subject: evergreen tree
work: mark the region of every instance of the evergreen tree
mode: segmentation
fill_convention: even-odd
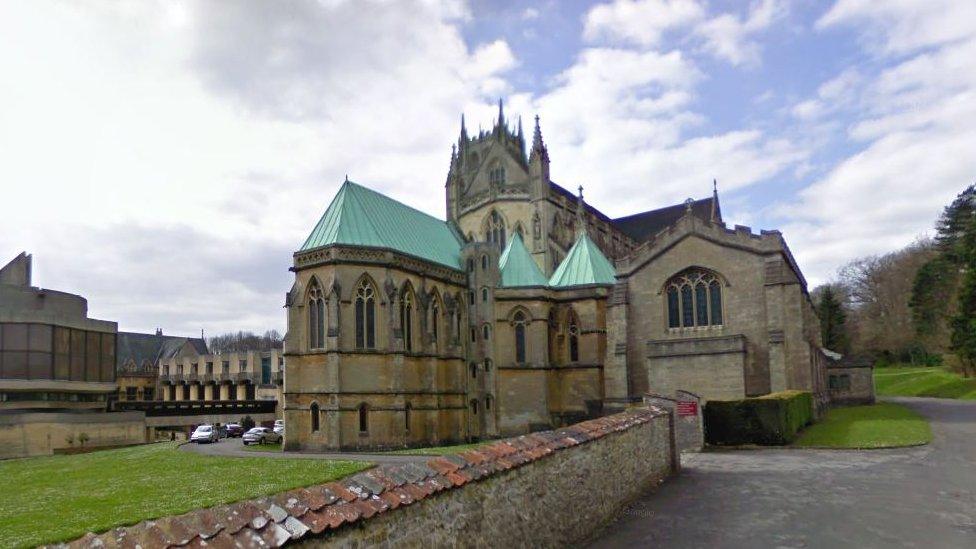
[[[950,261],[959,262],[961,258],[959,243],[976,210],[976,185],[971,185],[960,193],[952,203],[945,207],[936,225],[936,235],[935,239],[940,249]]]
[[[841,303],[837,298],[832,287],[828,285],[823,288],[817,309],[820,320],[822,343],[826,348],[840,352],[846,352],[847,342],[845,323],[846,323],[846,314]]]
[[[952,347],[963,365],[965,374],[970,377],[976,376],[976,213],[972,213],[966,223],[964,229],[958,238],[955,248],[963,273],[958,299],[958,310],[953,320]]]
[[[924,345],[930,347],[945,349],[946,338],[944,326],[949,315],[949,304],[953,298],[958,277],[958,267],[941,253],[938,257],[927,262],[920,268],[915,277],[909,303],[911,309],[913,326],[916,334]]]

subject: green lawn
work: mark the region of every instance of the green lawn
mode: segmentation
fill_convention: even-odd
[[[482,442],[435,447],[415,448],[385,452],[389,454],[406,455],[443,455],[452,454],[480,447],[495,442],[493,441],[482,441]]]
[[[22,547],[73,539],[90,531],[100,532],[115,526],[130,524],[146,519],[181,513],[197,508],[232,502],[341,478],[370,466],[362,462],[291,459],[214,457],[178,450],[175,443],[162,443],[82,454],[19,459],[0,461],[0,479],[4,480],[0,498],[0,547]]]
[[[875,368],[874,374],[876,393],[880,396],[916,396],[976,400],[976,379],[966,379],[959,375],[940,368],[932,367],[912,368],[890,367],[888,368]]]
[[[904,406],[892,403],[878,403],[873,405],[836,408],[829,410],[825,418],[804,430],[795,442],[793,446],[810,447],[853,448],[877,448],[910,446],[928,443],[932,441],[932,432],[926,419]]]

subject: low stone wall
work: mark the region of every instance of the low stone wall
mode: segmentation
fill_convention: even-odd
[[[51,455],[57,450],[81,447],[82,433],[89,439],[84,442],[84,447],[122,446],[146,442],[146,431],[145,417],[142,412],[110,412],[104,413],[38,412],[0,415],[0,459],[46,455]]]
[[[425,464],[385,465],[336,482],[287,492],[271,497],[191,512],[84,537],[70,544],[75,547],[141,546],[145,548],[183,545],[221,547],[279,547],[293,542],[311,546],[348,547],[383,546],[394,547],[556,547],[582,541],[614,517],[626,505],[678,469],[671,414],[659,408],[641,407],[560,429],[516,437],[453,455],[432,458]]]

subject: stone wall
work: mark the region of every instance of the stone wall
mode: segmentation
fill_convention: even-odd
[[[40,412],[0,415],[0,459],[46,455],[51,455],[57,450],[82,446],[79,438],[83,432],[88,438],[84,446],[95,447],[138,444],[146,442],[146,427],[144,414],[140,412],[80,413]],[[69,436],[73,442],[69,444]]]
[[[349,547],[560,547],[583,541],[631,502],[678,470],[678,458],[674,450],[672,415],[657,407],[640,407],[552,431],[540,432],[504,440],[457,454],[432,458],[425,464],[386,465],[357,474],[340,481],[281,493],[273,496],[157,519],[95,535],[90,534],[70,544],[74,547],[144,546],[278,547],[298,542],[310,546]]]
[[[836,405],[873,404],[875,400],[875,394],[872,367],[853,367],[831,366],[827,368],[830,403]]]

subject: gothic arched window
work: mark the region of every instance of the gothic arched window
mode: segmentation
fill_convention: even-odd
[[[400,304],[401,326],[405,351],[413,351],[413,305],[412,294],[407,287],[402,293]]]
[[[360,433],[364,433],[368,432],[368,407],[366,403],[360,404],[358,409],[359,429]]]
[[[504,167],[500,163],[494,165],[489,172],[489,180],[491,184],[499,186],[504,185],[505,181],[505,171]]]
[[[356,347],[359,349],[375,349],[375,293],[372,287],[368,281],[363,279],[357,289],[355,302],[356,332]]]
[[[525,335],[526,323],[527,323],[525,314],[521,311],[517,311],[513,317],[515,344],[515,357],[516,363],[523,364],[526,360],[526,346]]]
[[[492,210],[486,221],[485,232],[485,241],[498,244],[500,248],[504,249],[506,245],[506,233],[504,223],[500,215],[496,211]]]
[[[404,413],[405,431],[409,433],[410,431],[411,419],[412,405],[408,402],[405,406]]]
[[[313,285],[309,292],[308,310],[309,328],[309,345],[310,349],[319,349],[325,347],[325,304],[324,295],[317,283],[313,281]]]
[[[311,431],[314,432],[319,431],[320,427],[320,409],[318,404],[313,402],[310,407],[310,417]]]
[[[722,325],[724,317],[721,290],[721,283],[716,275],[703,269],[690,269],[673,277],[666,286],[668,317],[668,328],[711,326]]]
[[[568,330],[569,358],[570,362],[579,362],[579,329],[578,322],[575,315],[571,315],[569,321]]]
[[[477,364],[473,362],[469,364],[469,368],[471,375],[472,379],[476,379],[477,377]]]
[[[439,334],[440,310],[436,297],[432,300],[431,311],[431,336],[434,343],[436,344]]]

